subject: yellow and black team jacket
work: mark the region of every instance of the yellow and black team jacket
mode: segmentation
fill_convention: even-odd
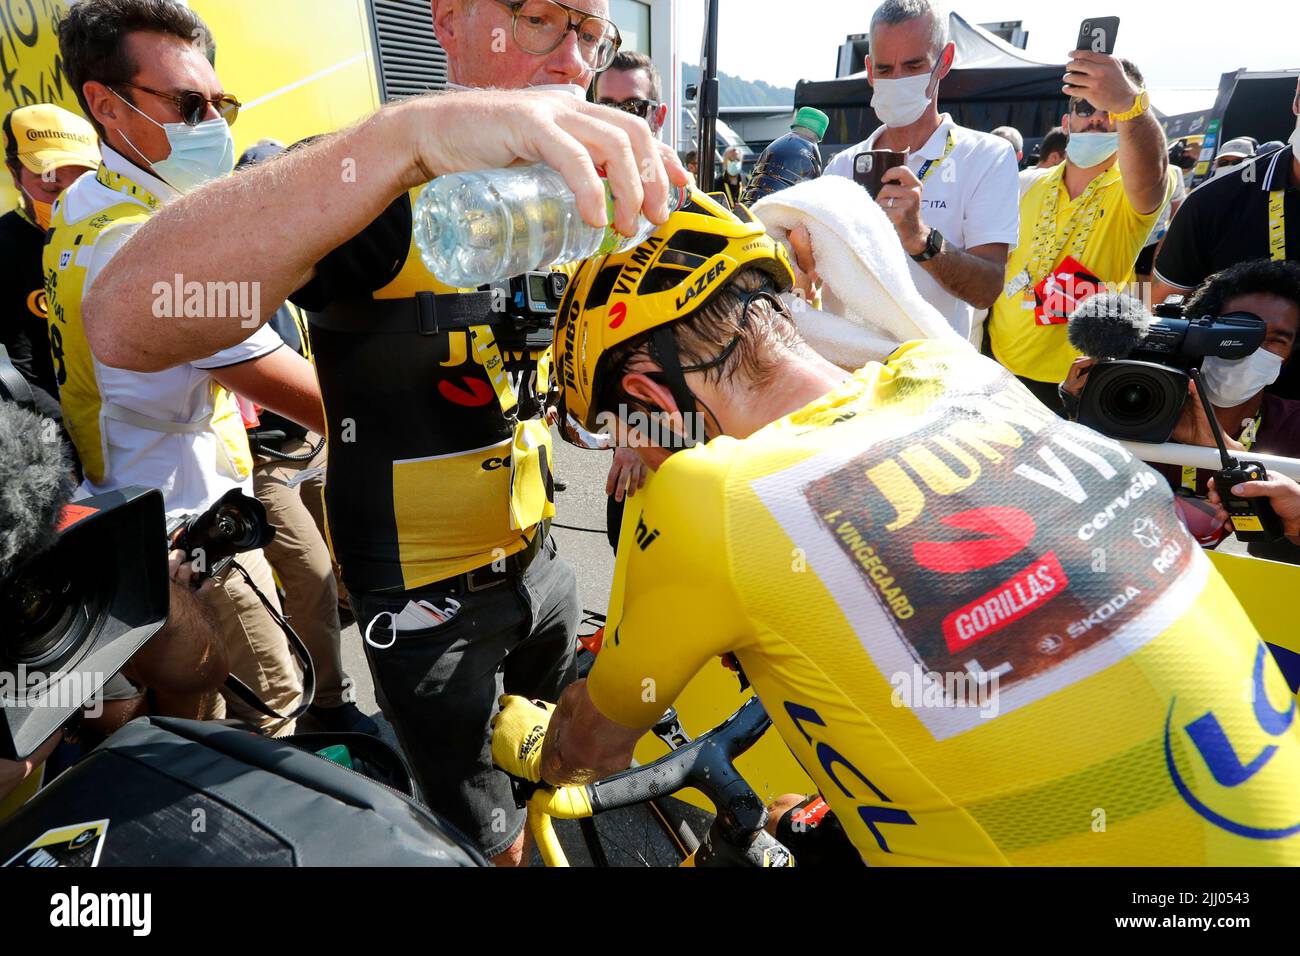
[[[319,262],[314,280],[290,298],[308,312],[313,360],[318,372],[329,430],[329,463],[326,497],[330,543],[351,591],[410,590],[482,567],[525,548],[537,527],[512,527],[510,506],[513,423],[508,419],[468,331],[399,330],[381,320],[405,304],[432,314],[433,296],[455,293],[426,270],[412,236],[414,191],[398,199],[366,229]],[[519,420],[540,420],[546,371],[539,382],[538,365],[545,352],[511,352],[502,347],[502,357],[518,402]]]

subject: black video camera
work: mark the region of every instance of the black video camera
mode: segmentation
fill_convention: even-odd
[[[169,612],[169,588],[166,550],[160,532],[165,526],[163,499],[157,490],[132,487],[68,504],[63,511],[54,546],[0,576],[0,759],[24,759],[83,708],[165,622]]]
[[[1189,372],[1210,356],[1233,360],[1247,357],[1261,346],[1266,336],[1265,321],[1250,313],[1185,318],[1182,296],[1172,296],[1158,307],[1144,334],[1133,315],[1102,311],[1109,305],[1101,295],[1087,300],[1071,318],[1071,342],[1087,355],[1100,360],[1090,372],[1080,402],[1078,422],[1116,439],[1157,444],[1167,442],[1178,422],[1188,395]],[[1102,339],[1109,347],[1091,348],[1085,346]],[[1119,344],[1123,336],[1128,336],[1128,349]],[[1127,324],[1129,328],[1121,334],[1116,331]]]
[[[499,327],[496,336],[501,346],[507,350],[542,351],[552,344],[559,307],[569,280],[567,274],[556,272],[530,272],[491,284],[494,311],[504,311],[509,321],[503,329]]]
[[[196,581],[221,574],[238,554],[263,548],[275,538],[276,530],[268,522],[265,505],[236,488],[228,492],[205,512],[175,520],[168,527],[168,539],[171,548],[183,551],[189,560]]]

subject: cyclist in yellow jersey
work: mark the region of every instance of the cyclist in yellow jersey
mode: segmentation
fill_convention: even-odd
[[[637,412],[668,412],[677,433],[690,434],[698,414],[709,442],[673,452],[656,419],[657,442],[639,451],[657,473],[628,510],[603,647],[589,678],[568,687],[555,708],[509,697],[495,726],[494,757],[509,772],[555,785],[583,782],[626,768],[635,742],[711,657],[734,652],[784,740],[817,785],[865,862],[875,865],[1300,864],[1300,748],[1294,699],[1236,599],[1176,519],[1168,486],[1116,443],[1049,413],[1011,374],[962,344],[910,341],[888,360],[847,375],[810,352],[775,296],[793,281],[785,255],[741,207],[734,216],[699,194],[638,250],[586,263],[565,297],[556,334],[556,363],[571,434],[610,424],[624,441]]]

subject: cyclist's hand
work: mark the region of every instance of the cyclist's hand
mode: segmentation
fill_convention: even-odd
[[[559,787],[554,790],[540,790],[532,799],[538,802],[545,813],[553,818],[571,820],[593,816],[593,810],[588,789],[584,786]]]
[[[553,704],[532,701],[517,695],[504,695],[500,700],[501,710],[492,722],[492,754],[494,763],[508,774],[535,783],[541,782],[541,759],[546,730],[555,708]]]

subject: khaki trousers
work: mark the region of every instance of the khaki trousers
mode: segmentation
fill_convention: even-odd
[[[241,679],[273,709],[282,714],[296,706],[302,694],[302,684],[284,633],[241,574],[232,565],[218,577],[218,588],[198,594],[200,599],[214,615],[229,656],[230,672]],[[256,726],[269,736],[286,736],[294,732],[295,722],[277,720],[260,714],[223,689],[220,696],[214,695],[204,708],[203,719],[238,718]],[[279,610],[279,603],[270,566],[261,550],[240,554],[237,559],[272,605]]]
[[[277,528],[276,538],[263,550],[284,589],[284,613],[309,650],[316,668],[315,704],[328,708],[354,701],[353,681],[344,673],[341,655],[337,589],[331,555],[308,502],[314,501],[320,507],[326,456],[324,449],[307,462],[286,462],[259,455],[253,474],[255,496],[266,506],[271,524]],[[306,441],[287,441],[280,450],[295,456],[311,450],[318,438],[310,434]],[[291,487],[289,483],[306,471],[322,472]]]

